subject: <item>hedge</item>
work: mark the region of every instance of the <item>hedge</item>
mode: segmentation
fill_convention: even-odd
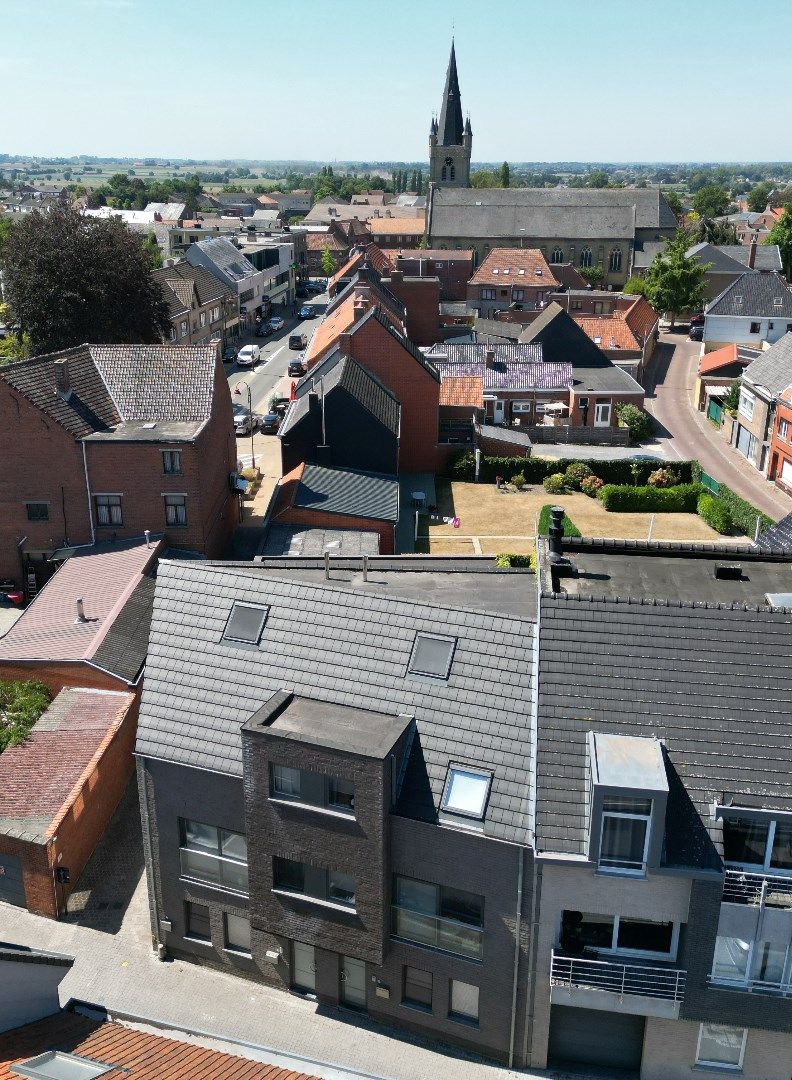
[[[495,559],[495,564],[497,568],[505,569],[510,568],[528,568],[536,572],[536,558],[535,551],[527,555],[523,554],[503,553],[497,555]]]
[[[540,536],[548,536],[551,519],[551,509],[553,504],[545,504],[540,511],[538,522],[538,531]],[[565,513],[562,520],[563,530],[564,537],[575,538],[581,537],[581,533],[571,520]]]
[[[507,480],[519,472],[524,475],[527,484],[539,484],[550,474],[558,472],[564,473],[570,464],[581,462],[608,484],[630,485],[635,483],[646,484],[650,473],[664,464],[657,460],[608,459],[602,460],[579,458],[546,459],[538,457],[521,458],[505,457],[494,457],[481,455],[480,482],[493,484],[497,475]],[[448,460],[444,474],[451,479],[462,482],[473,482],[475,477],[475,457],[472,451],[461,451]],[[692,474],[697,462],[674,462],[673,467],[683,484],[699,479]]]
[[[755,534],[757,516],[760,521],[759,533],[773,526],[774,521],[746,500],[739,496],[725,484],[717,482],[717,491],[710,492],[723,502],[729,510],[733,524],[752,540]],[[692,480],[700,481],[703,471],[699,462],[694,460]]]
[[[705,492],[699,496],[697,507],[698,515],[709,525],[719,533],[728,534],[732,532],[733,522],[728,507],[714,495]]]
[[[51,693],[44,684],[31,680],[0,680],[0,753],[7,748],[17,746],[24,742],[33,726],[48,707],[51,700]]]
[[[696,513],[699,496],[707,490],[700,484],[693,483],[678,485],[668,488],[606,484],[599,492],[598,497],[606,510],[618,512],[677,512]]]

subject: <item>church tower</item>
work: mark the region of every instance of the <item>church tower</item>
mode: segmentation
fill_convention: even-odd
[[[463,117],[457,71],[454,44],[452,40],[452,45],[439,121],[433,117],[430,129],[430,182],[443,186],[470,187],[470,167],[472,143],[472,132],[469,118],[463,122]]]

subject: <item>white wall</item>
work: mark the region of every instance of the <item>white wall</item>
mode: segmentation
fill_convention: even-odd
[[[759,348],[763,339],[773,344],[786,334],[788,325],[792,325],[786,317],[748,317],[705,315],[703,339],[705,344],[714,343],[720,344],[733,342],[750,345]],[[759,322],[759,332],[751,334],[751,322]]]
[[[0,959],[0,1031],[5,1031],[43,1018],[58,1012],[60,1008],[58,992],[59,984],[69,971],[69,966]]]

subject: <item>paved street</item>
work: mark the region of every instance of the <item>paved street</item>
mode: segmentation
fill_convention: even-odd
[[[765,479],[720,435],[693,403],[693,393],[701,344],[689,341],[684,329],[671,333],[662,334],[648,370],[646,408],[658,422],[658,441],[669,459],[698,459],[707,473],[726,484],[739,495],[776,520],[792,511],[792,501]]]

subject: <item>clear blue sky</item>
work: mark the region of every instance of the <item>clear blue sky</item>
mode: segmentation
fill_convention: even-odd
[[[2,0],[0,152],[268,159],[424,159],[431,111],[439,109],[452,29],[454,23],[463,105],[473,121],[475,160],[779,160],[792,158],[792,71],[786,48],[792,37],[792,0],[434,0],[111,0]]]

